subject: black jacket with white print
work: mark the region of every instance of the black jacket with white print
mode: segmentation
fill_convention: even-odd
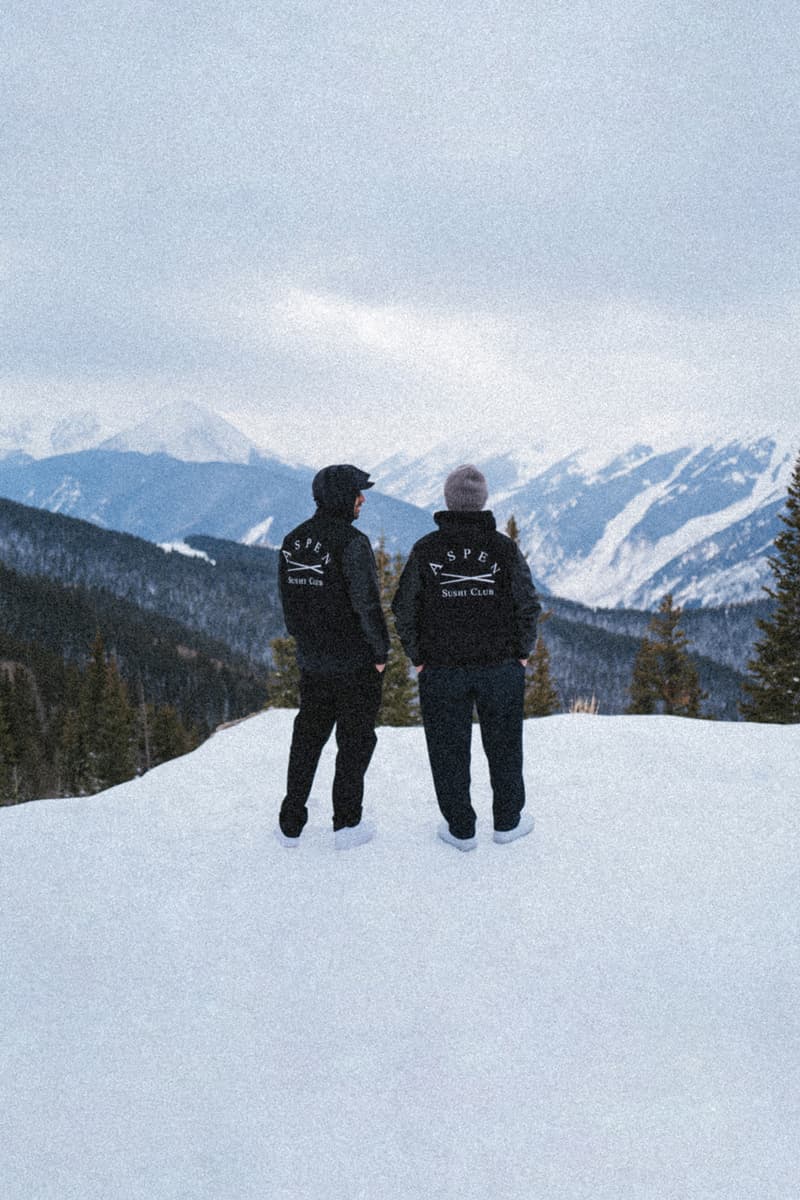
[[[375,559],[368,537],[352,527],[355,499],[362,488],[371,486],[366,473],[348,465],[327,467],[314,478],[314,496],[318,505],[316,514],[285,536],[279,556],[279,586],[287,630],[296,639],[298,663],[302,670],[323,673],[347,673],[387,661],[389,641],[381,606]]]
[[[439,511],[433,517],[439,528],[414,544],[392,603],[399,638],[414,666],[469,666],[492,665],[529,656],[535,643],[537,623],[541,608],[527,563],[513,540],[498,532],[491,511],[469,512]]]

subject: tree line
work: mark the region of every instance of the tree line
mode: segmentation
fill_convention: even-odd
[[[123,782],[197,746],[202,737],[197,727],[186,725],[173,705],[148,703],[142,695],[132,698],[113,655],[106,652],[101,634],[97,635],[86,668],[63,663],[57,700],[44,689],[30,663],[6,660],[0,666],[0,804],[8,805],[47,795],[54,797],[93,794]]]

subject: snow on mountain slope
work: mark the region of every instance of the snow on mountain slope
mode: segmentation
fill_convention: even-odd
[[[554,594],[594,606],[655,607],[666,592],[672,590],[679,602],[691,604],[729,603],[758,597],[769,576],[767,557],[779,527],[778,517],[800,445],[800,430],[797,435],[703,444],[651,446],[637,443],[622,451],[598,445],[557,457],[543,446],[503,451],[487,444],[472,459],[485,472],[490,485],[490,502],[501,528],[513,513],[535,578]],[[384,490],[433,509],[443,506],[442,485],[449,470],[463,460],[465,447],[435,447],[427,457],[416,461],[396,456],[380,466],[375,474]]]
[[[367,810],[380,829],[374,843],[342,854],[332,850],[328,808],[334,748],[326,748],[302,844],[286,851],[272,837],[294,713],[274,710],[218,734],[194,753],[99,797],[0,809],[0,896],[3,948],[0,1074],[5,1102],[0,1194],[63,1200],[356,1200],[533,1200],[786,1200],[796,1194],[800,1163],[795,1123],[800,1073],[797,1002],[800,823],[795,778],[800,729],[645,718],[560,717],[526,723],[527,781],[535,835],[505,848],[490,842],[487,771],[476,752],[474,793],[480,819],[478,851],[462,856],[439,841],[421,730],[382,729],[367,788]]]
[[[102,443],[101,450],[132,451],[146,454],[163,453],[180,460],[198,462],[230,462],[245,463],[258,453],[257,447],[231,423],[210,410],[193,402],[173,400],[133,427],[118,434]]]
[[[0,419],[0,458],[12,454],[22,454],[37,458],[96,447],[113,432],[113,426],[105,416],[95,409],[83,407],[67,412],[55,422],[32,403],[25,416],[18,415],[15,419]]]

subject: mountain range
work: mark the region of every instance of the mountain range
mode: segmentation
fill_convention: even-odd
[[[513,514],[522,546],[540,590],[592,607],[654,609],[669,590],[684,607],[718,606],[761,598],[770,574],[767,560],[780,526],[779,518],[800,437],[771,435],[686,444],[633,441],[627,448],[608,445],[577,448],[566,454],[544,444],[511,448],[501,435],[491,446],[482,438],[480,453],[462,434],[420,456],[399,453],[370,468],[377,483],[359,523],[374,542],[384,535],[390,549],[406,553],[415,539],[431,529],[431,513],[443,506],[442,485],[450,468],[473,460],[488,477],[491,506],[502,529]],[[284,461],[247,439],[233,424],[198,404],[171,404],[114,436],[88,411],[63,420],[49,434],[49,446],[72,447],[69,453],[49,454],[43,430],[25,439],[23,429],[0,429],[0,494],[26,504],[70,515],[157,542],[174,542],[198,533],[255,545],[273,546],[311,507],[310,487],[315,467]]]
[[[13,455],[0,460],[0,495],[26,505],[74,517],[158,543],[176,543],[198,533],[251,545],[279,546],[285,533],[313,512],[312,469],[288,465],[276,459],[254,458],[248,464],[226,461],[191,462],[170,457],[161,452],[147,453],[99,448],[41,459]],[[430,530],[430,520],[425,511],[374,490],[358,523],[374,543],[384,535],[389,549],[406,551],[416,539]]]
[[[490,450],[472,459],[490,483],[490,503],[501,526],[513,515],[519,530],[519,539],[536,579],[550,593],[591,606],[653,609],[670,590],[683,606],[723,605],[759,598],[770,575],[767,559],[780,527],[779,519],[800,441],[800,432],[795,443],[775,437],[703,445],[655,446],[636,443],[620,454],[599,447],[551,459],[544,450],[524,455],[517,451]],[[464,459],[449,446],[438,448],[422,459],[397,454],[375,470],[382,488],[425,507],[440,507],[442,482],[451,466]]]

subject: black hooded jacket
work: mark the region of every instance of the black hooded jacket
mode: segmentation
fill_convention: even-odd
[[[279,585],[287,631],[296,639],[298,662],[302,670],[323,673],[351,672],[387,660],[389,639],[381,607],[375,558],[368,538],[352,526],[356,498],[360,492],[372,486],[366,473],[350,465],[336,465],[322,469],[313,481],[312,492],[318,508],[315,514],[284,537],[279,557]]]
[[[496,665],[508,660],[527,658],[535,644],[538,615],[542,611],[526,560],[512,540],[497,531],[494,516],[490,511],[470,512],[441,511],[433,516],[440,529],[419,540],[413,547],[392,603],[398,633],[404,648],[414,665],[451,666]]]

